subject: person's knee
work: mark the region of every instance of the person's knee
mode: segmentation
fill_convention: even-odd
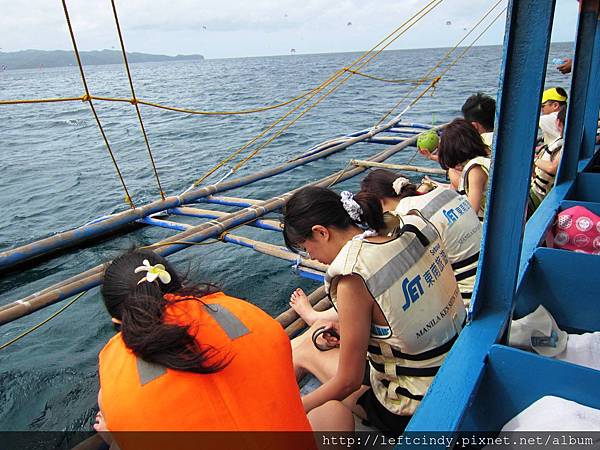
[[[354,431],[354,418],[352,413],[341,401],[331,400],[319,407],[314,409],[307,414],[313,431]]]

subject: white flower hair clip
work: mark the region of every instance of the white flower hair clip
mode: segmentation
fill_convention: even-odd
[[[170,283],[171,279],[171,275],[167,271],[164,265],[162,264],[151,265],[147,259],[145,259],[142,266],[137,267],[134,271],[134,273],[138,273],[143,271],[147,272],[145,276],[137,282],[138,285],[145,281],[149,282],[153,282],[157,279],[164,284]]]
[[[404,177],[399,177],[394,180],[392,186],[395,192],[399,195],[404,187],[410,184],[411,184],[410,180]]]
[[[362,210],[360,206],[354,199],[354,195],[349,191],[344,191],[340,192],[342,204],[345,210],[353,221],[358,224],[362,223],[361,218]]]

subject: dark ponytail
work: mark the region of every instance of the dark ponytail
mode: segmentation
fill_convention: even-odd
[[[382,205],[377,196],[368,192],[362,192],[362,191],[354,195],[354,200],[358,203],[362,211],[361,215],[362,223],[366,225],[370,228],[378,232],[385,228]]]
[[[207,360],[216,356],[217,351],[211,347],[200,348],[194,336],[189,334],[189,326],[164,323],[165,307],[174,302],[168,302],[163,295],[171,293],[182,297],[181,301],[196,301],[203,296],[216,291],[215,286],[208,284],[197,287],[183,288],[181,279],[165,258],[149,250],[135,250],[118,257],[106,268],[101,292],[108,312],[112,317],[121,321],[120,329],[124,343],[136,355],[148,362],[156,363],[172,369],[200,373],[213,373],[222,369],[228,362],[225,357],[208,365]],[[135,273],[136,268],[142,266],[145,259],[152,265],[162,264],[171,276],[171,283],[165,284],[159,281],[138,283],[147,272]]]
[[[374,196],[354,197],[362,210],[360,223],[354,222],[342,204],[340,195],[329,189],[315,186],[308,186],[296,192],[287,203],[284,210],[283,225],[283,233],[286,246],[294,252],[298,252],[299,245],[312,235],[312,226],[321,225],[327,227],[333,227],[344,230],[352,226],[368,227],[378,231],[384,228],[382,208],[379,202]]]
[[[418,186],[412,183],[404,186],[399,194],[394,190],[393,185],[394,181],[403,175],[384,169],[377,169],[370,172],[361,182],[361,192],[368,192],[374,195],[380,201],[385,198],[399,199],[418,195],[417,190]]]

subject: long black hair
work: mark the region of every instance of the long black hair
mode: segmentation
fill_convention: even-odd
[[[464,119],[456,118],[444,128],[440,140],[438,150],[439,164],[445,170],[456,167],[459,164],[465,163],[478,156],[488,157],[488,148],[479,134],[471,124]]]
[[[418,195],[417,189],[417,185],[411,183],[404,186],[399,195],[393,187],[394,181],[403,175],[384,169],[377,169],[370,172],[361,182],[361,192],[367,192],[372,194],[380,200],[384,198],[402,199],[404,198]]]
[[[189,327],[172,323],[164,323],[165,307],[171,303],[164,298],[165,294],[174,294],[181,298],[176,301],[198,301],[203,296],[218,291],[216,285],[208,284],[187,287],[183,286],[182,279],[165,258],[149,250],[133,250],[118,257],[106,267],[101,291],[105,305],[110,315],[121,322],[120,329],[124,343],[136,355],[148,362],[157,363],[172,369],[200,373],[213,373],[220,370],[228,364],[227,357],[217,358],[217,362],[207,363],[207,359],[214,357],[217,352],[214,348],[207,346],[200,348],[194,336],[188,333]],[[151,265],[162,264],[171,276],[171,281],[165,284],[157,280],[152,282],[140,281],[147,272],[135,273],[136,268],[142,266],[145,259]]]
[[[378,199],[372,194],[366,192],[355,195],[354,199],[361,208],[360,221],[355,222],[344,208],[340,195],[329,189],[321,187],[309,186],[299,190],[290,198],[285,207],[283,221],[284,226],[283,233],[286,246],[294,252],[298,252],[298,246],[312,235],[312,226],[321,225],[327,227],[333,227],[344,230],[352,226],[367,227],[379,231],[385,227],[381,205]]]

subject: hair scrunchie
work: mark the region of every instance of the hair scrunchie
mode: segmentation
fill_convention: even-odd
[[[349,191],[342,191],[340,194],[342,204],[345,210],[353,221],[357,224],[361,224],[362,222],[361,217],[362,213],[362,209],[358,203],[354,199],[354,195]]]
[[[396,193],[396,194],[400,195],[401,192],[404,187],[410,184],[411,184],[410,180],[402,176],[395,179],[392,185],[392,187]]]

